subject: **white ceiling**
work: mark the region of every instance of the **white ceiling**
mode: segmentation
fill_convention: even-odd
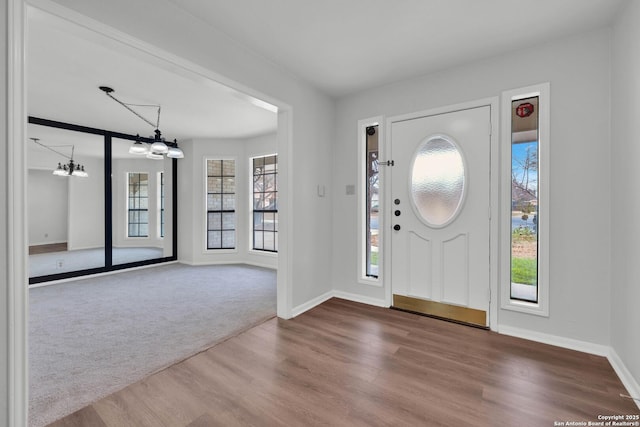
[[[98,87],[104,85],[114,88],[116,97],[127,103],[161,105],[160,128],[165,138],[182,140],[196,138],[244,138],[277,131],[277,117],[276,113],[255,105],[255,99],[227,87],[164,62],[105,37],[33,8],[29,8],[27,55],[27,70],[28,114],[33,116],[114,131],[145,136],[153,135],[153,128],[104,94]],[[153,123],[157,118],[157,108],[135,108],[140,113]],[[55,143],[42,134],[42,143]]]
[[[205,21],[252,50],[289,70],[332,95],[337,96],[417,76],[551,40],[563,36],[606,25],[610,22],[623,0],[270,0],[169,0],[178,7]]]
[[[220,30],[251,50],[317,86],[331,95],[338,96],[424,74],[608,24],[624,0],[324,0],[167,0]],[[216,138],[243,138],[275,131],[277,127],[276,114],[258,106],[253,98],[90,31],[29,7],[27,58],[28,113],[35,116],[132,134],[151,135],[153,128],[104,95],[97,86],[112,86],[117,97],[128,103],[162,105],[160,128],[167,139]],[[155,109],[141,108],[140,113],[153,122],[156,117]]]
[[[64,163],[73,155],[76,162],[83,163],[86,157],[104,158],[104,136],[77,132],[62,129],[29,124],[27,131],[29,139],[27,143],[29,166],[33,166],[32,161],[37,165],[44,159],[48,159],[48,165],[54,167],[58,161]],[[131,153],[128,151],[132,141],[112,138],[112,158],[124,159],[122,158],[135,159],[145,158]],[[33,138],[38,139],[40,144],[45,145],[48,149],[41,146],[31,140]]]

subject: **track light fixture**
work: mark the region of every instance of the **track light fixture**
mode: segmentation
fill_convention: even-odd
[[[154,128],[154,136],[148,138],[152,140],[149,147],[137,134],[137,138],[130,148],[129,153],[133,154],[146,155],[147,158],[154,159],[163,159],[163,154],[170,158],[183,158],[184,154],[179,147],[176,139],[172,142],[167,143],[161,134],[159,127],[161,108],[159,105],[131,104],[119,100],[113,95],[114,89],[106,86],[100,86],[99,89],[103,91],[106,95],[145,122]],[[156,123],[151,122],[133,109],[132,107],[152,107],[157,109],[157,118]]]

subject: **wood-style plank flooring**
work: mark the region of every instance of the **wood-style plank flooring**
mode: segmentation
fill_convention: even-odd
[[[29,246],[29,255],[49,253],[56,252],[67,252],[67,242],[62,243],[46,244],[41,245]]]
[[[640,412],[632,401],[618,396],[626,391],[605,358],[545,345],[395,310],[373,307],[337,299],[333,299],[291,320],[273,319],[134,384],[56,422],[51,426],[173,426],[188,427],[250,425],[261,426],[305,426],[309,425],[354,426],[402,425],[411,426],[553,426],[555,421],[598,421],[597,415],[636,414]]]

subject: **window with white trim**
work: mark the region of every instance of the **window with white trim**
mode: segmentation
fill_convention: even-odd
[[[222,249],[235,249],[236,245],[236,218],[235,207],[236,201],[235,164],[235,160],[215,159],[209,159],[206,161],[207,177],[207,192],[206,196],[207,216],[207,242],[206,247],[209,250]]]
[[[128,179],[127,182],[128,187],[127,198],[127,237],[148,237],[149,219],[149,214],[148,210],[149,202],[149,178],[148,173],[137,173],[131,172],[127,174]]]
[[[252,210],[253,214],[252,229],[252,249],[261,251],[272,252],[278,252],[278,205],[277,201],[278,189],[278,168],[277,155],[271,155],[252,158],[252,179],[253,185],[252,189],[253,195]]]
[[[538,303],[538,229],[537,225],[538,213],[538,152],[539,148],[538,125],[539,96],[534,96],[527,98],[513,100],[511,104],[512,110],[511,124],[512,128],[511,149],[511,283],[510,299]]]
[[[505,153],[503,167],[504,183],[509,180],[503,192],[503,211],[507,220],[503,225],[502,254],[502,308],[534,314],[548,316],[548,219],[549,155],[549,84],[544,84],[503,93],[504,147]]]
[[[365,262],[366,276],[377,279],[379,270],[379,229],[378,225],[379,205],[379,177],[378,168],[379,164],[378,159],[379,152],[378,147],[378,125],[366,127],[366,141],[365,158],[360,160],[365,162],[364,169],[366,170],[365,185],[365,204],[366,208],[365,217]]]
[[[347,185],[345,190],[347,195],[357,194],[358,204],[357,218],[358,234],[357,257],[358,283],[376,286],[382,286],[382,270],[383,266],[382,257],[382,236],[380,232],[383,218],[382,203],[382,177],[379,160],[383,154],[382,133],[382,125],[383,117],[379,116],[358,121],[357,192],[353,185]]]

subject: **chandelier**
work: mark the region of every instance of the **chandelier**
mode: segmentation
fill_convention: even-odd
[[[63,157],[69,161],[65,163],[59,162],[57,168],[53,170],[53,175],[60,176],[65,176],[88,177],[89,175],[85,170],[84,165],[74,162],[74,158],[73,160],[75,145],[68,145],[48,146],[39,142],[39,138],[29,138],[36,144],[53,152]],[[58,148],[67,147],[71,147],[71,156],[69,157],[63,153],[53,148],[54,147]]]
[[[184,153],[178,146],[176,138],[173,142],[168,142],[163,138],[159,129],[161,107],[158,105],[134,104],[126,103],[118,99],[113,95],[114,89],[106,86],[100,86],[99,89],[103,91],[106,95],[112,99],[142,120],[154,128],[154,136],[150,136],[151,143],[144,143],[138,134],[135,141],[131,146],[129,150],[130,154],[144,155],[148,158],[153,159],[163,159],[163,154],[170,158],[184,158]],[[156,123],[151,122],[133,109],[132,107],[151,107],[157,109],[157,118]]]

